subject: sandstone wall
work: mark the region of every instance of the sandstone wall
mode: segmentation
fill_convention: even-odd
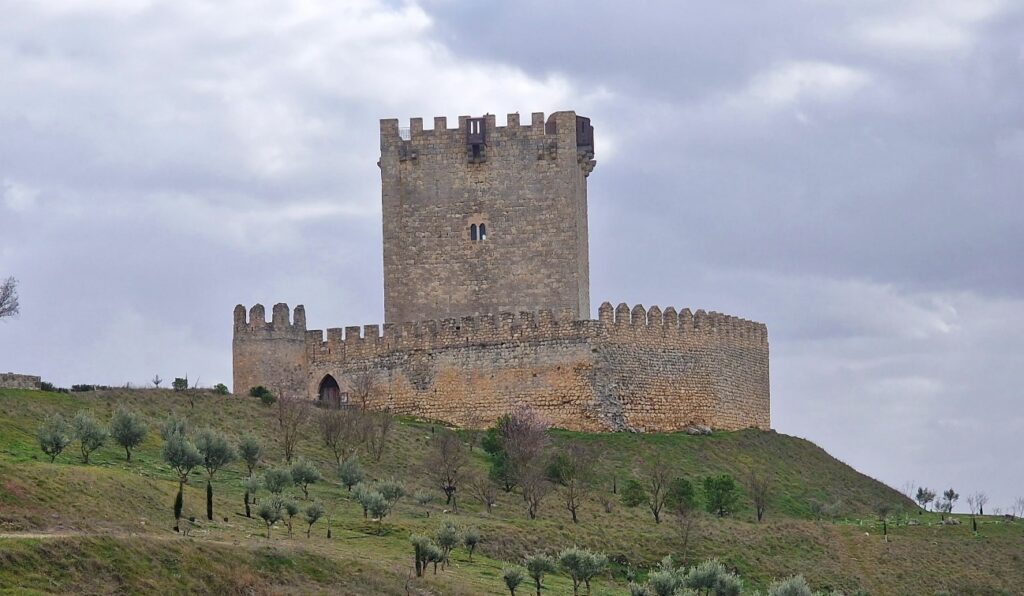
[[[259,304],[251,307],[247,321],[245,308],[241,305],[236,306],[234,311],[233,362],[233,394],[245,394],[253,387],[262,385],[275,394],[305,395],[306,379],[308,372],[304,306],[295,307],[293,323],[289,319],[289,310],[286,304],[274,305],[272,322],[266,322],[264,307]]]
[[[570,309],[578,319],[589,315],[589,264],[587,238],[586,179],[593,166],[593,146],[577,147],[577,118],[574,112],[557,112],[545,123],[543,113],[534,113],[531,125],[520,125],[518,114],[509,114],[507,127],[496,127],[494,115],[484,116],[485,143],[478,158],[474,158],[467,145],[468,117],[460,117],[458,128],[448,129],[446,118],[434,118],[434,130],[424,130],[421,118],[412,119],[407,141],[401,137],[398,120],[381,120],[381,156],[385,305],[385,322],[437,320],[452,316],[488,313]],[[470,236],[471,225],[486,224],[487,240],[473,242]]]
[[[287,305],[276,305],[274,322],[264,323],[261,306],[253,307],[247,323],[243,307],[236,307],[235,342],[235,393],[260,383],[278,392],[277,386],[315,400],[324,377],[331,375],[352,401],[357,401],[361,378],[369,375],[374,388],[368,400],[371,407],[468,426],[486,426],[520,402],[532,405],[559,427],[589,431],[612,430],[659,431],[680,429],[696,423],[727,430],[751,427],[770,428],[767,331],[764,325],[725,315],[698,311],[620,306],[614,310],[606,302],[599,310],[599,320],[575,320],[572,311],[504,314],[378,326],[331,328],[326,332],[305,330],[304,310],[297,306],[295,322],[289,324]],[[303,353],[298,353],[299,338],[304,338]]]
[[[41,382],[41,377],[37,376],[11,373],[0,373],[0,389],[22,389],[39,390]]]

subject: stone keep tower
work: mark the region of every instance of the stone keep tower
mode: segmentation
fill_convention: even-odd
[[[590,318],[587,212],[587,177],[595,165],[593,131],[589,119],[566,111],[553,113],[545,123],[543,113],[533,113],[531,125],[520,125],[518,114],[509,114],[506,127],[497,127],[493,114],[477,118],[459,116],[458,128],[448,129],[445,117],[434,118],[434,130],[424,130],[421,118],[412,119],[410,129],[401,130],[396,119],[381,120],[379,165],[382,178],[385,322],[395,323],[505,312],[570,311],[577,320]]]

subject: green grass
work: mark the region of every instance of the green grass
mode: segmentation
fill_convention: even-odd
[[[625,594],[625,569],[644,570],[667,554],[680,555],[680,540],[671,515],[657,525],[646,508],[629,509],[616,502],[612,513],[605,513],[597,498],[636,473],[643,462],[661,456],[680,474],[696,481],[705,475],[728,473],[741,480],[750,468],[770,473],[774,480],[766,520],[758,525],[748,503],[729,519],[701,516],[687,559],[695,562],[715,555],[742,575],[750,587],[763,588],[774,579],[802,572],[817,589],[869,589],[873,594],[1014,593],[1023,582],[1024,524],[1005,524],[986,517],[976,537],[968,525],[940,527],[934,514],[919,515],[907,498],[838,461],[808,441],[771,432],[745,431],[700,437],[677,434],[587,434],[555,431],[556,442],[579,441],[592,444],[602,463],[599,481],[573,525],[556,492],[547,498],[536,521],[527,519],[521,496],[502,493],[493,515],[462,494],[459,515],[444,514],[442,505],[432,505],[430,518],[408,498],[385,520],[381,536],[337,482],[332,459],[311,427],[299,451],[318,465],[328,479],[310,490],[330,511],[334,537],[327,541],[322,521],[308,540],[300,521],[292,538],[279,526],[268,541],[264,523],[242,516],[244,465],[237,463],[218,473],[214,481],[216,521],[201,520],[189,538],[174,533],[171,506],[177,486],[173,473],[160,460],[159,424],[171,411],[188,418],[193,427],[212,426],[235,436],[252,432],[265,443],[270,466],[283,459],[274,439],[273,412],[249,397],[203,395],[191,409],[183,395],[157,390],[61,394],[0,389],[0,537],[0,585],[0,590],[35,593],[188,592],[199,586],[228,593],[405,593],[408,580],[412,589],[441,594],[502,594],[501,567],[537,550],[554,551],[576,543],[605,553],[615,562],[614,573],[595,581],[595,594]],[[75,443],[52,465],[36,446],[35,429],[45,414],[86,409],[105,423],[119,404],[141,413],[151,428],[150,435],[128,463],[121,448],[109,443],[82,465]],[[444,517],[481,530],[484,539],[471,563],[460,549],[450,570],[411,581],[410,533],[432,533]],[[429,489],[424,464],[433,424],[400,418],[380,463],[360,454],[370,478],[401,478],[412,489]],[[884,542],[871,512],[881,500],[903,507],[902,519],[919,519],[922,525],[890,524],[890,542]],[[185,514],[204,518],[206,478],[197,470],[186,489]],[[811,514],[810,502],[838,503],[839,520],[818,521]],[[567,577],[557,576],[548,581],[551,594],[572,593]],[[484,469],[487,459],[477,449],[472,465]]]

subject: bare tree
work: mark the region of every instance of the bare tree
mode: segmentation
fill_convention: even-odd
[[[977,532],[977,524],[976,515],[983,515],[983,506],[988,502],[988,498],[986,494],[982,492],[977,492],[970,495],[966,499],[971,516],[973,532]]]
[[[362,412],[346,407],[333,407],[326,404],[320,411],[317,422],[324,443],[334,455],[338,465],[348,460],[363,441]]]
[[[500,421],[500,433],[502,449],[507,459],[510,475],[521,488],[523,497],[527,504],[529,517],[535,519],[540,503],[551,490],[552,486],[547,475],[547,450],[551,442],[548,432],[551,424],[529,406],[519,405],[507,416]]]
[[[361,417],[363,422],[362,427],[362,433],[363,439],[375,461],[380,461],[392,428],[394,420],[390,413],[386,411],[380,412],[363,412]]]
[[[372,372],[368,368],[364,368],[357,372],[350,377],[350,385],[351,391],[363,410],[367,409],[376,388],[375,379]]]
[[[287,463],[291,464],[295,454],[297,444],[309,415],[309,404],[304,400],[287,393],[279,387],[276,405],[276,419],[281,446]]]
[[[542,500],[553,490],[553,485],[549,480],[546,469],[547,465],[544,455],[539,455],[519,468],[519,482],[524,500],[528,507],[528,515],[530,519],[536,519]]]
[[[766,507],[771,485],[771,477],[766,474],[761,474],[751,471],[748,476],[747,481],[747,487],[750,493],[755,509],[758,523],[762,520]]]
[[[646,502],[656,522],[661,523],[661,512],[665,505],[669,487],[672,478],[671,471],[667,461],[659,454],[650,459],[643,467],[647,498]]]
[[[561,450],[552,458],[552,462],[549,468],[549,476],[551,480],[562,487],[561,494],[566,508],[571,514],[573,523],[578,523],[577,512],[585,496],[591,488],[594,474],[594,463],[595,459],[593,451],[581,443],[573,442]]]
[[[468,476],[465,482],[471,494],[481,502],[485,507],[487,513],[491,513],[493,507],[496,502],[499,488],[489,477],[486,473],[482,473],[477,471],[473,471]]]
[[[431,439],[432,446],[425,463],[428,475],[446,495],[446,504],[452,505],[453,510],[457,513],[458,509],[456,494],[459,485],[463,479],[464,469],[468,461],[467,449],[455,433],[443,429]]]
[[[11,317],[19,313],[19,304],[17,290],[17,280],[13,277],[9,277],[0,284],[0,319]]]
[[[1016,517],[1020,518],[1024,518],[1024,497],[1017,497],[1014,503],[1013,510]]]
[[[534,467],[533,463],[542,457],[550,444],[550,438],[548,432],[551,424],[529,406],[519,405],[503,421],[500,431],[503,449],[507,456],[514,476],[518,477]]]
[[[153,386],[158,389],[163,380],[159,375],[160,374],[156,374],[152,380],[151,382],[155,385]]]

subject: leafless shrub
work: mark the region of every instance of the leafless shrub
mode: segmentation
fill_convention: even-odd
[[[363,412],[362,417],[363,422],[362,427],[362,433],[363,439],[370,453],[375,461],[380,461],[391,431],[393,427],[394,420],[390,413],[385,410],[380,412]]]
[[[432,446],[425,463],[429,477],[444,493],[446,497],[446,504],[451,505],[454,511],[458,512],[456,493],[459,485],[462,481],[465,467],[468,461],[468,455],[466,447],[454,432],[443,429],[431,438]]]
[[[471,495],[483,504],[487,512],[491,513],[493,507],[497,501],[499,487],[491,480],[487,474],[478,471],[474,471],[468,475],[465,483],[469,490]]]
[[[766,507],[771,485],[771,477],[766,474],[762,474],[752,471],[748,474],[747,483],[747,487],[754,505],[758,522],[762,521]]]
[[[329,448],[334,455],[338,465],[349,459],[363,441],[364,437],[363,430],[362,412],[353,408],[325,406],[319,410],[318,419],[318,426],[325,446]]]
[[[360,405],[363,410],[367,410],[369,404],[376,391],[376,382],[372,372],[367,368],[357,372],[350,377],[350,386],[353,396]]]
[[[555,454],[549,467],[549,477],[563,488],[560,492],[566,508],[570,513],[574,523],[578,523],[578,510],[591,488],[594,474],[594,465],[595,457],[593,451],[581,443],[573,442]]]
[[[279,439],[287,463],[291,464],[295,454],[297,444],[302,434],[310,413],[310,406],[307,401],[287,393],[279,387],[276,405],[276,420]]]

